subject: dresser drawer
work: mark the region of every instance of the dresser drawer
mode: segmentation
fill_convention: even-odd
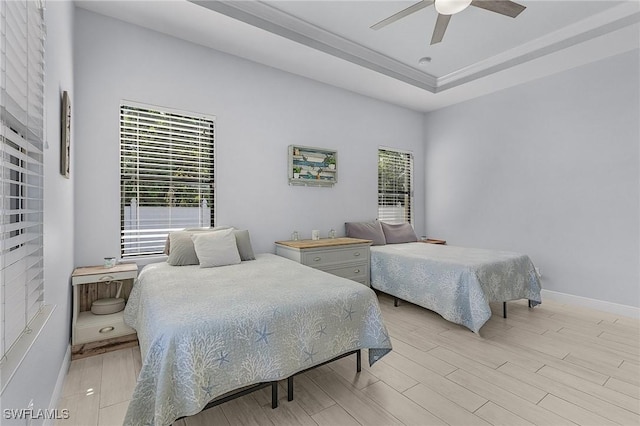
[[[75,340],[74,344],[79,344],[108,339],[127,335],[135,333],[135,330],[124,323],[123,315],[123,311],[107,315],[95,315],[88,311],[80,313],[77,320],[75,330]]]
[[[371,241],[346,237],[332,239],[284,241],[276,242],[276,254],[290,259],[310,267],[370,286],[370,249]]]
[[[313,267],[320,267],[340,263],[352,262],[361,260],[367,262],[368,262],[369,250],[369,246],[363,247],[337,248],[329,250],[328,249],[320,250],[314,250],[304,251],[302,255],[302,264]]]
[[[367,282],[369,264],[366,262],[361,263],[356,263],[348,265],[337,266],[331,267],[319,267],[319,269],[337,276],[365,283]]]

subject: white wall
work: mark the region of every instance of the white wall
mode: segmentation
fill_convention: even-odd
[[[426,158],[426,227],[428,236],[446,238],[451,244],[511,250],[528,253],[543,274],[543,287],[549,290],[636,307],[640,306],[639,230],[639,151],[640,131],[639,54],[637,50],[428,114],[425,120]]]
[[[45,93],[46,123],[45,134],[48,145],[45,149],[44,185],[45,197],[44,231],[45,299],[47,304],[57,305],[55,310],[2,396],[2,408],[24,409],[33,398],[34,409],[63,408],[50,406],[55,395],[58,376],[61,370],[67,366],[63,362],[70,343],[70,319],[71,305],[70,278],[73,268],[73,168],[71,181],[64,178],[59,174],[60,138],[60,101],[62,91],[67,90],[71,96],[73,125],[74,103],[73,71],[72,60],[74,7],[72,2],[47,2],[46,13],[47,36],[45,57],[46,67]],[[25,420],[15,421],[3,419],[1,424],[25,424]],[[42,424],[42,419],[32,421],[32,425]],[[72,146],[75,141],[72,135]]]
[[[324,236],[333,227],[343,236],[345,221],[373,219],[377,213],[377,146],[382,145],[415,151],[417,172],[423,170],[423,115],[209,49],[90,12],[78,8],[76,16],[75,82],[76,86],[75,239],[75,264],[80,265],[100,263],[103,256],[119,254],[119,165],[118,116],[121,99],[217,116],[216,144],[217,223],[249,229],[255,252],[274,252],[274,241],[288,238],[294,229],[309,239],[311,229],[321,229]],[[290,143],[337,149],[339,165],[338,183],[332,188],[290,187],[287,183],[287,147]],[[416,231],[420,234],[424,228],[424,175],[416,173]]]

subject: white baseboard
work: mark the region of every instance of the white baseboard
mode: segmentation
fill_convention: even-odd
[[[545,298],[561,303],[570,304],[594,309],[602,311],[636,319],[640,319],[640,308],[632,306],[619,304],[611,302],[604,301],[548,290],[542,289],[541,294],[544,302]]]
[[[48,407],[52,410],[64,408],[59,406],[60,398],[62,394],[65,379],[68,372],[71,360],[71,345],[68,345],[58,376],[54,390]],[[54,419],[45,419],[43,426],[52,426],[54,423]]]

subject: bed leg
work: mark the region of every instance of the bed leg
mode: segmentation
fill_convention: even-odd
[[[272,409],[274,409],[278,407],[278,383],[277,381],[273,381],[271,382],[272,396],[272,401],[271,405]]]
[[[292,401],[293,400],[294,386],[294,378],[295,377],[291,376],[287,378],[287,399],[288,401]]]
[[[361,372],[361,350],[357,350],[356,355],[356,362],[357,372]]]
[[[399,299],[396,297],[394,297],[394,307],[398,307],[399,303],[398,304]]]
[[[531,299],[528,299],[528,307],[531,308],[532,308],[532,303]]]
[[[503,302],[503,318],[507,318],[507,302],[505,302],[507,301]]]

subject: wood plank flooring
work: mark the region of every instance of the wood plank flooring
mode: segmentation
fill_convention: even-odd
[[[405,302],[395,309],[392,298],[380,294],[379,299],[395,350],[371,367],[366,364],[367,356],[363,352],[363,371],[358,374],[355,370],[355,357],[351,356],[295,377],[295,400],[286,402],[286,381],[281,382],[279,408],[270,409],[270,387],[177,422],[177,426],[221,425],[497,425],[640,425],[640,321],[593,310],[546,301],[535,309],[528,309],[526,301],[509,302],[508,319],[502,319],[502,304],[491,305],[495,315],[482,329],[480,336],[444,320],[437,314]],[[139,348],[133,347],[73,361],[67,375],[59,408],[70,409],[70,419],[56,423],[60,425],[118,425],[122,423],[141,363]]]

